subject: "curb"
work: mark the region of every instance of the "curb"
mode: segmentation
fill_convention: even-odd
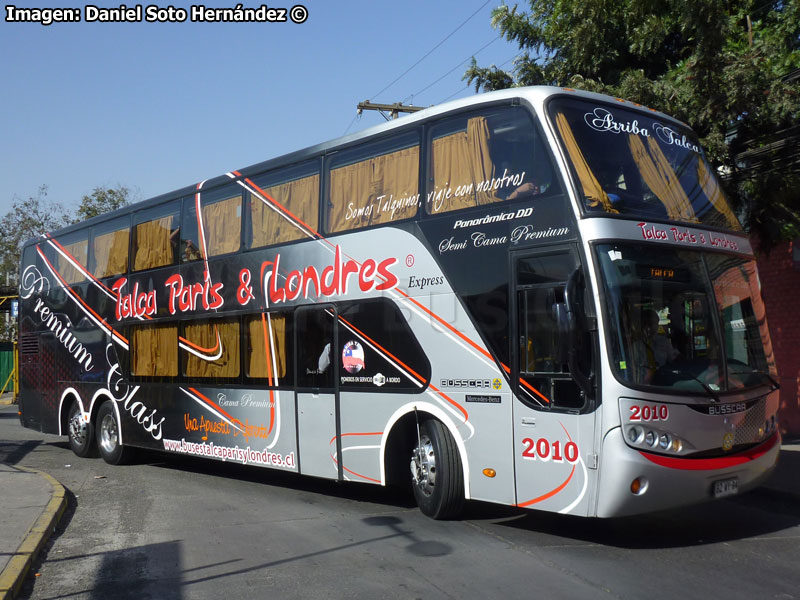
[[[17,550],[0,575],[0,600],[11,600],[18,594],[25,578],[38,554],[54,531],[67,506],[66,494],[63,486],[50,475],[33,469],[22,467],[13,467],[22,471],[36,474],[46,479],[52,487],[51,499],[40,516],[31,528]]]

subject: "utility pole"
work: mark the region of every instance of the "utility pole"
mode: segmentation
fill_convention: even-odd
[[[363,110],[376,110],[380,112],[388,122],[389,118],[384,111],[388,111],[391,116],[391,119],[396,119],[401,112],[408,113],[416,112],[428,107],[421,107],[408,105],[404,105],[400,102],[392,104],[385,104],[373,103],[368,100],[361,102],[357,105],[358,116],[362,114]]]

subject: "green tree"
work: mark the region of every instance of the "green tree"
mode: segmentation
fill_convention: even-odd
[[[480,68],[474,59],[464,76],[478,91],[525,85],[550,85],[574,87],[630,99],[672,115],[688,123],[698,133],[712,163],[726,174],[724,185],[746,226],[767,248],[778,239],[800,237],[800,162],[795,149],[800,142],[800,91],[800,2],[796,0],[547,0],[530,0],[528,12],[504,4],[493,10],[492,25],[523,50],[510,73],[493,66]]]
[[[62,227],[71,221],[67,212],[59,203],[47,199],[47,185],[41,185],[35,194],[25,199],[15,198],[11,210],[0,221],[0,276],[2,276],[2,285],[6,283],[6,274],[18,274],[21,247],[25,241],[49,231]],[[17,325],[15,320],[6,320],[4,315],[0,323],[0,341],[11,341],[16,339]],[[16,295],[16,282],[13,278],[8,280],[11,285],[7,288],[3,286],[3,295]]]
[[[47,199],[48,186],[42,184],[35,194],[23,199],[15,198],[11,209],[0,221],[0,273],[11,272],[16,273],[19,267],[20,251],[23,243],[29,239],[50,231],[63,227],[71,222],[70,216],[60,203]]]
[[[130,204],[130,190],[126,187],[118,184],[116,188],[97,187],[92,191],[91,195],[84,195],[77,210],[77,221],[82,221],[92,217],[111,211]]]

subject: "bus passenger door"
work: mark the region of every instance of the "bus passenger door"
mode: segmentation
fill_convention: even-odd
[[[580,263],[574,246],[560,246],[512,254],[512,325],[514,329],[512,367],[515,396],[513,411],[517,505],[585,516],[592,510],[595,482],[595,411],[591,410],[593,404],[572,373],[564,351],[571,346],[564,333],[565,289]],[[591,369],[591,355],[580,364],[582,368]],[[573,304],[578,293],[575,289],[569,297]]]
[[[318,305],[300,308],[295,312],[295,347],[297,351],[297,383],[296,399],[299,472],[303,474],[333,479],[342,479],[341,454],[339,433],[339,372],[335,321],[337,314],[335,305]]]

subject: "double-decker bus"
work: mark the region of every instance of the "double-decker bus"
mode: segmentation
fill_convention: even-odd
[[[22,252],[20,288],[20,419],[25,427],[67,436],[74,453],[122,464],[136,447],[270,468],[341,481],[411,485],[421,511],[434,518],[453,518],[470,499],[575,515],[605,517],[635,514],[736,494],[759,484],[773,469],[780,449],[776,371],[752,249],[692,131],[666,115],[623,100],[568,89],[535,87],[488,93],[427,109],[408,117],[237,171],[88,220],[28,242]]]

